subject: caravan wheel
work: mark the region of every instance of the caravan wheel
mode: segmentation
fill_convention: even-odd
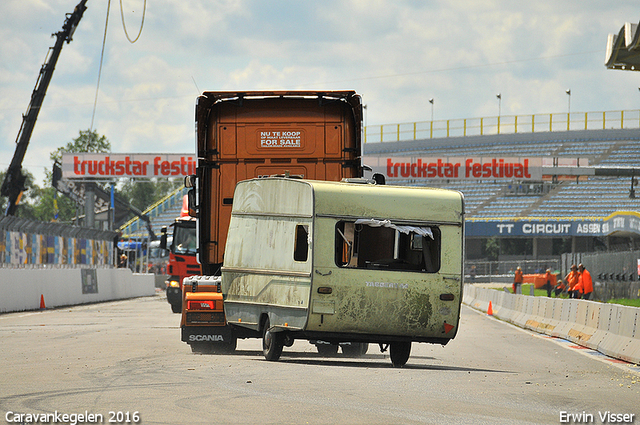
[[[263,331],[263,353],[266,360],[271,361],[275,361],[279,360],[283,350],[284,344],[284,332],[273,332],[269,331],[270,325],[268,318],[264,324]]]
[[[392,363],[394,367],[403,367],[407,362],[409,358],[411,349],[411,342],[392,342],[390,345],[390,358]]]

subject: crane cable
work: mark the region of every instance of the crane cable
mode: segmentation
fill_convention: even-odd
[[[124,14],[123,9],[122,0],[120,0],[121,18],[124,31],[127,38],[131,44],[135,43],[139,38],[142,32],[144,24],[146,12],[146,6],[147,0],[144,0],[143,10],[140,27],[139,32],[135,39],[133,40],[132,41],[127,31]]]
[[[97,103],[102,69],[105,48],[106,42],[111,0],[108,0],[106,19],[101,52],[97,85],[95,95],[91,123],[89,130],[90,134],[93,129],[94,120],[97,107]],[[133,41],[129,36],[126,27],[123,9],[122,0],[120,0],[121,17],[124,31],[128,41],[132,44],[138,40],[142,32],[146,13],[146,0],[144,0],[143,11],[139,33]]]
[[[95,96],[90,128],[89,129],[89,135],[93,131],[93,127],[95,115],[97,107],[97,103],[100,83],[105,48],[107,35],[107,31],[109,19],[110,6],[111,0],[108,1],[105,26],[102,45],[99,68],[98,77],[96,88]]]

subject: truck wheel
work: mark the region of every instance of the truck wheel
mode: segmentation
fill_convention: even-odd
[[[271,361],[275,361],[279,360],[283,350],[284,344],[284,336],[282,332],[273,332],[269,331],[270,326],[268,318],[264,324],[263,333],[263,353],[266,360]]]
[[[390,345],[390,355],[391,361],[394,367],[403,367],[407,362],[409,358],[411,349],[411,342],[392,342]]]
[[[353,342],[348,345],[342,345],[342,351],[344,355],[351,357],[359,357],[365,354],[368,350],[368,343],[355,343]]]
[[[171,309],[173,313],[181,313],[182,309],[182,305],[180,304],[171,304]]]
[[[318,352],[321,356],[328,357],[334,356],[337,354],[338,350],[338,345],[336,344],[318,343],[320,344],[316,344],[316,347]]]

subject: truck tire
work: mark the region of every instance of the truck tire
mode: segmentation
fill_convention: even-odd
[[[284,334],[281,332],[272,332],[269,330],[270,326],[269,320],[267,319],[264,324],[263,331],[263,353],[266,360],[271,361],[275,361],[279,360],[283,350],[284,344]]]
[[[411,349],[411,342],[392,342],[390,345],[390,358],[392,363],[394,367],[403,367],[407,362],[409,358]]]

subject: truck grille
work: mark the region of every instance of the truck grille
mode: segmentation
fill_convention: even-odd
[[[225,325],[225,317],[223,312],[190,312],[186,314],[186,323],[199,323],[216,324]]]

